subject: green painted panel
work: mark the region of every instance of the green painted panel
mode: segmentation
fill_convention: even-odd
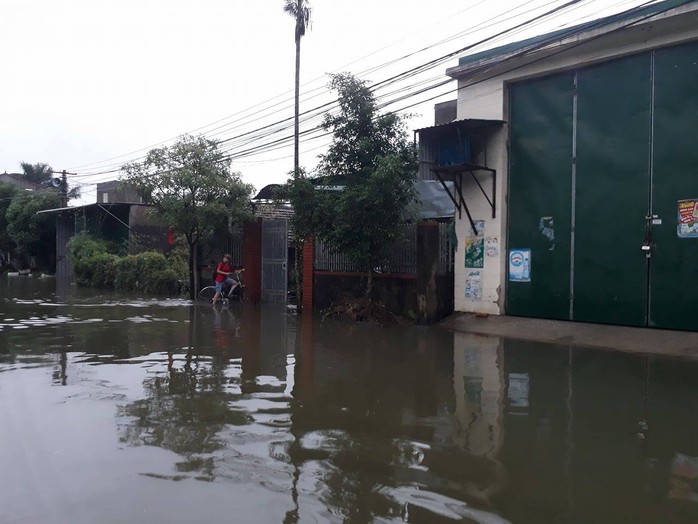
[[[573,320],[640,326],[645,325],[647,310],[647,260],[641,248],[645,234],[645,218],[648,208],[651,80],[651,54],[644,53],[578,71],[576,189]]]
[[[556,319],[569,319],[569,294],[570,250],[573,94],[574,89],[573,75],[564,73],[510,87],[510,143],[508,245],[510,249],[531,248],[531,282],[507,282],[507,314]]]
[[[661,217],[662,223],[653,227],[654,244],[651,265],[650,294],[650,325],[664,328],[698,330],[698,237],[678,237],[678,200],[698,199],[698,44],[683,46],[655,51],[655,96],[653,194],[653,213]]]

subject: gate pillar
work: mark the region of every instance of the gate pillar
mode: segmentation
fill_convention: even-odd
[[[255,221],[245,223],[243,230],[243,265],[245,268],[243,279],[245,286],[244,296],[246,301],[257,303],[261,301],[262,240],[262,220],[260,218]]]

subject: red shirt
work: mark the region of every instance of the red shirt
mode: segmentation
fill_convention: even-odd
[[[234,267],[230,264],[225,264],[222,262],[220,262],[217,267],[217,271],[222,271],[228,273],[233,273]],[[231,275],[225,275],[218,273],[216,277],[216,282],[224,282]]]

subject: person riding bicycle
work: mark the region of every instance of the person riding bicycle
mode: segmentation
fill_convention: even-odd
[[[211,300],[211,303],[215,304],[222,293],[224,286],[229,285],[231,286],[227,296],[230,296],[235,288],[240,285],[240,275],[245,268],[235,268],[231,263],[231,256],[228,254],[224,254],[221,262],[218,263],[216,270],[215,287],[216,291],[214,296]]]

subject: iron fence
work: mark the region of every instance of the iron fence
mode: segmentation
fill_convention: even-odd
[[[417,225],[410,224],[402,227],[401,238],[394,247],[385,261],[374,268],[374,271],[384,273],[417,274]],[[315,269],[322,271],[353,272],[360,272],[364,273],[368,271],[368,267],[355,264],[347,255],[336,250],[326,242],[316,239],[315,250]],[[453,223],[439,223],[438,275],[451,274],[454,270],[454,261],[455,251]]]
[[[384,262],[374,267],[374,271],[385,273],[416,274],[417,266],[417,256],[416,225],[409,224],[401,227],[400,238]],[[315,269],[326,271],[355,272],[367,272],[369,268],[355,264],[348,256],[332,248],[332,246],[327,243],[317,239],[315,246]]]

